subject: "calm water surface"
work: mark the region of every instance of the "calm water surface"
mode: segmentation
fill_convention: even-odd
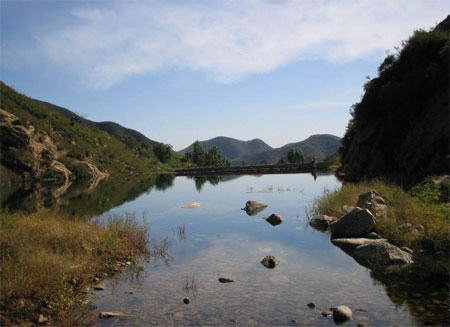
[[[106,212],[102,216],[134,212],[139,217],[144,216],[151,229],[151,238],[154,246],[167,241],[169,257],[157,258],[141,264],[145,269],[137,274],[131,270],[108,282],[105,291],[95,291],[89,296],[97,311],[123,311],[124,317],[96,321],[99,326],[141,326],[164,325],[222,326],[227,325],[256,326],[335,326],[330,318],[321,316],[321,312],[337,305],[346,305],[353,309],[354,319],[343,325],[356,326],[361,323],[367,326],[420,326],[428,311],[421,292],[418,296],[421,310],[412,310],[415,301],[403,298],[395,299],[392,294],[393,285],[386,286],[372,277],[369,270],[359,265],[350,257],[330,243],[328,235],[308,227],[306,210],[311,207],[313,199],[322,194],[325,189],[333,190],[341,186],[333,175],[318,176],[316,182],[310,174],[225,177],[221,182],[210,183],[200,179],[195,180],[178,176],[165,187],[155,189]],[[255,216],[249,216],[241,209],[248,200],[264,201],[270,206]],[[274,255],[281,263],[274,269],[267,269],[259,262],[267,255]],[[284,219],[282,225],[272,226],[262,218],[278,212]],[[188,209],[181,207],[192,202],[201,203],[200,208]],[[438,298],[446,297],[446,290],[432,290]],[[233,279],[234,283],[218,283],[219,276]],[[448,307],[441,303],[437,309],[448,315]],[[443,322],[433,323],[432,316],[426,324],[439,326]],[[317,305],[313,310],[306,306],[309,301]],[[183,303],[184,296],[192,301],[187,305]]]

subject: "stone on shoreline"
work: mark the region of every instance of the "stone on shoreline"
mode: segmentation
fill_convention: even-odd
[[[376,223],[376,219],[369,210],[355,207],[352,211],[346,214],[336,221],[330,224],[331,234],[332,232],[332,238],[341,237],[345,238],[352,237],[358,237],[366,235],[371,232],[372,232],[375,227]]]
[[[344,322],[352,318],[352,313],[351,309],[347,306],[343,305],[332,308],[331,308],[333,316],[333,320],[336,322]]]
[[[109,312],[100,312],[99,314],[99,318],[102,319],[109,319],[109,318],[122,316],[125,315],[121,312],[115,311],[111,311]]]
[[[314,228],[321,230],[325,230],[329,228],[330,224],[336,221],[337,219],[336,217],[324,215],[318,215],[309,221],[310,226],[311,226]]]

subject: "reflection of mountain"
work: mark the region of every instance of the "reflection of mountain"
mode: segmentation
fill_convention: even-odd
[[[112,178],[102,181],[94,190],[81,185],[73,185],[64,193],[59,196],[55,196],[55,192],[50,188],[42,186],[33,186],[33,188],[22,188],[16,190],[6,198],[2,198],[1,208],[13,212],[17,211],[34,212],[44,209],[60,210],[64,212],[75,214],[80,217],[92,217],[100,214],[114,207],[135,199],[144,192],[150,192],[154,189],[158,191],[163,191],[169,188],[173,185],[174,175],[153,175],[144,177],[139,176],[126,179],[116,179]]]
[[[219,184],[219,183],[231,181],[239,178],[243,176],[241,175],[228,175],[222,176],[217,175],[213,176],[185,176],[190,179],[194,179],[195,185],[196,188],[198,192],[200,192],[207,181],[208,182],[214,186]]]

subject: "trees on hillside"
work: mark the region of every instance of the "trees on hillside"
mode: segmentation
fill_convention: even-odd
[[[187,152],[185,155],[185,159],[192,162],[198,166],[202,167],[213,166],[229,166],[230,164],[228,160],[224,157],[222,155],[217,147],[213,147],[207,150],[202,147],[199,141],[197,141],[193,144],[193,148],[192,152]]]
[[[297,149],[292,149],[287,153],[286,157],[282,157],[279,161],[278,163],[280,164],[293,163],[303,163],[304,161],[304,157],[301,151]]]

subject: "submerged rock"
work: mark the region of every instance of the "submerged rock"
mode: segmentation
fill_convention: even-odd
[[[312,309],[315,308],[315,304],[311,302],[307,304],[308,307]]]
[[[187,297],[186,296],[183,300],[184,305],[185,304],[189,304],[190,303],[190,299]]]
[[[325,230],[329,228],[330,224],[336,221],[337,219],[336,217],[324,215],[318,215],[309,221],[310,226],[311,226],[314,228],[321,230]]]
[[[276,226],[282,223],[282,216],[281,216],[277,214],[273,214],[268,217],[264,219],[273,226]]]
[[[109,318],[122,316],[125,315],[121,312],[115,311],[111,311],[109,312],[100,312],[99,314],[99,318],[102,319],[109,319]]]
[[[198,208],[201,207],[201,204],[197,202],[194,202],[187,204],[181,207],[183,208],[190,209],[194,208]]]
[[[229,278],[224,277],[220,277],[218,280],[219,282],[224,283],[230,283],[235,281]]]
[[[347,306],[343,305],[332,308],[331,308],[333,316],[333,320],[338,323],[339,322],[344,322],[352,318],[352,314],[353,316],[351,309]]]
[[[250,216],[253,216],[264,210],[264,209],[268,207],[269,206],[265,203],[256,201],[247,201],[245,207],[241,209],[247,212],[246,213]]]
[[[339,220],[330,224],[331,234],[332,232],[332,238],[341,237],[358,237],[366,235],[371,232],[372,232],[375,227],[376,223],[376,219],[369,210],[356,207],[350,212],[341,217]]]
[[[275,268],[276,264],[277,266],[279,262],[274,256],[266,256],[261,260],[261,264],[267,268],[271,269]]]

